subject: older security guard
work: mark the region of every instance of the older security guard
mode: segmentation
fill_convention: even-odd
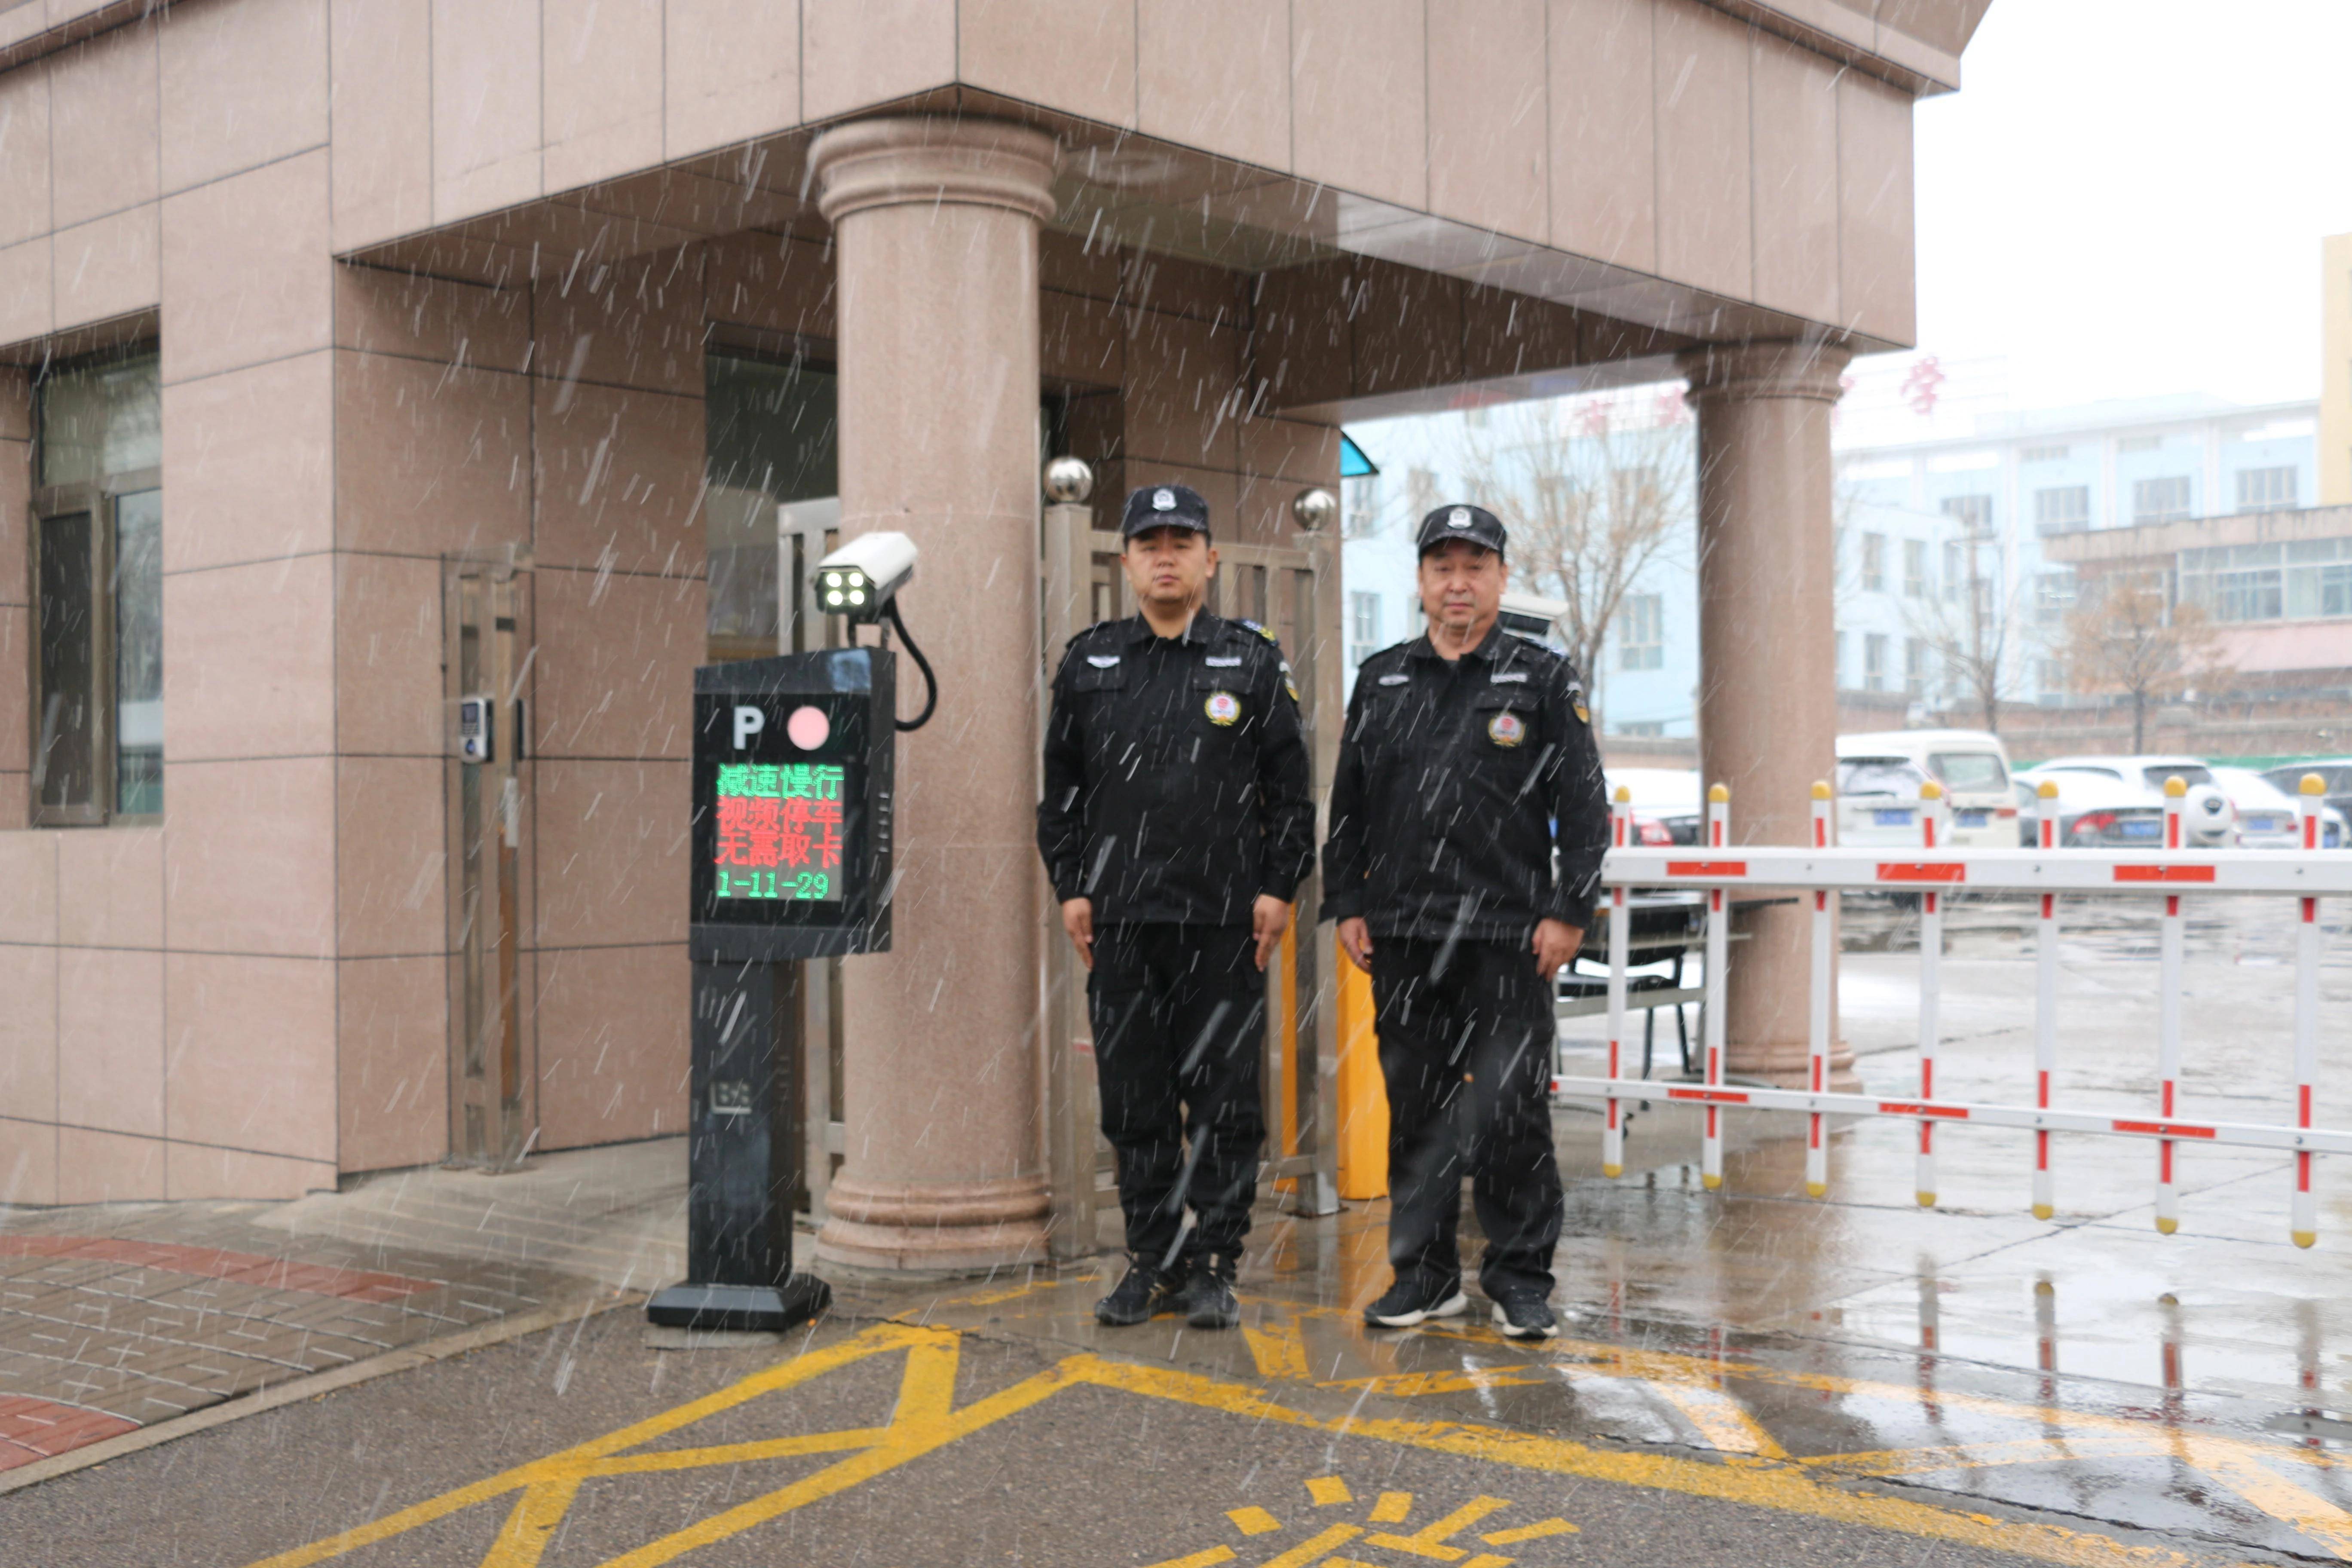
[[[1552,976],[1575,955],[1593,908],[1609,834],[1601,766],[1582,682],[1567,658],[1500,629],[1498,606],[1508,580],[1504,527],[1492,513],[1474,506],[1444,506],[1423,520],[1418,576],[1426,635],[1369,658],[1359,669],[1333,789],[1322,915],[1338,920],[1339,945],[1372,976],[1380,1057],[1389,1098],[1391,1289],[1367,1310],[1373,1326],[1402,1327],[1465,1311],[1456,1233],[1465,1165],[1486,1247],[1479,1275],[1496,1322],[1510,1337],[1549,1337],[1557,1329],[1549,1300],[1563,1200],[1547,1108],[1555,1031]]]
[[[1287,926],[1296,889],[1314,865],[1308,760],[1287,667],[1268,633],[1202,609],[1215,560],[1206,501],[1188,487],[1139,489],[1125,504],[1123,564],[1140,613],[1075,637],[1054,682],[1037,837],[1071,938],[1087,964],[1103,1129],[1115,1152],[1130,1265],[1121,1283],[1096,1307],[1104,1324],[1137,1324],[1163,1310],[1182,1311],[1197,1328],[1230,1327],[1239,1320],[1232,1285],[1248,1222],[1264,1134],[1259,1065],[1265,1022],[1264,968]]]

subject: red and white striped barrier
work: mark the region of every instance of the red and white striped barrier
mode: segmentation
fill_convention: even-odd
[[[2032,1211],[2042,1219],[2055,1213],[2050,1134],[2081,1132],[2152,1140],[2157,1146],[2157,1228],[2169,1235],[2179,1226],[2174,1145],[2181,1142],[2284,1150],[2295,1154],[2291,1235],[2298,1247],[2314,1245],[2317,1225],[2310,1166],[2314,1153],[2352,1153],[2352,1132],[2313,1126],[2319,1023],[2320,897],[2352,896],[2352,853],[2319,854],[2319,780],[2311,777],[2300,796],[2304,853],[2181,848],[2182,785],[2168,784],[2165,847],[2142,851],[2059,847],[2056,791],[2045,783],[2039,800],[2039,847],[1963,850],[1939,846],[1941,809],[1929,787],[1918,859],[1830,845],[1832,798],[1827,784],[1813,786],[1811,845],[1730,847],[1727,790],[1710,786],[1702,847],[1640,847],[1630,842],[1631,807],[1620,791],[1603,879],[1610,891],[1607,1077],[1554,1079],[1554,1092],[1604,1100],[1603,1173],[1622,1173],[1625,1103],[1691,1103],[1703,1109],[1702,1181],[1712,1191],[1722,1179],[1722,1114],[1727,1106],[1807,1114],[1806,1190],[1818,1198],[1828,1192],[1826,1116],[1912,1119],[1919,1127],[1916,1190],[1922,1206],[1936,1202],[1935,1135],[1939,1125],[1963,1122],[2034,1131]],[[2293,1052],[2296,1110],[2294,1126],[2184,1119],[2179,1102],[2185,939],[2182,900],[2199,892],[2288,895],[2300,899]],[[2056,1059],[2057,895],[2160,896],[2158,1106],[2146,1118],[2062,1110],[2051,1104]],[[2039,897],[2033,1104],[1979,1103],[1939,1099],[1936,1089],[1942,902],[1951,889]],[[1920,1089],[1916,1100],[1828,1091],[1834,893],[1863,889],[1921,894]],[[1807,1089],[1734,1087],[1725,1081],[1725,979],[1729,931],[1727,894],[1739,888],[1807,890],[1813,900]],[[1624,1077],[1630,889],[1691,888],[1706,892],[1703,1072],[1699,1083],[1651,1082]]]

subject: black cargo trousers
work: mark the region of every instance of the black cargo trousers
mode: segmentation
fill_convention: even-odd
[[[1433,1289],[1451,1289],[1462,1277],[1457,1237],[1463,1177],[1471,1177],[1474,1207],[1487,1243],[1479,1269],[1481,1288],[1491,1300],[1508,1288],[1531,1287],[1548,1297],[1554,1282],[1551,1265],[1562,1226],[1562,1189],[1553,1145],[1549,1100],[1556,1025],[1550,987],[1527,942],[1434,941],[1375,936],[1371,958],[1376,1033],[1390,1110],[1390,1260],[1400,1280],[1418,1276]]]
[[[1236,1257],[1247,1232],[1264,1135],[1260,1063],[1265,1021],[1265,981],[1255,962],[1255,937],[1248,927],[1155,921],[1111,924],[1097,929],[1088,988],[1103,1132],[1114,1149],[1128,1251],[1141,1264],[1178,1271],[1203,1253]],[[1188,1205],[1198,1218],[1189,1232],[1182,1224]]]

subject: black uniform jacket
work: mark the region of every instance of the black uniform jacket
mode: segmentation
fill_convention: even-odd
[[[1424,637],[1370,656],[1358,670],[1331,797],[1321,913],[1326,920],[1363,916],[1375,937],[1525,941],[1542,917],[1589,926],[1610,833],[1601,763],[1589,721],[1584,686],[1570,661],[1547,648],[1505,632],[1497,625],[1477,648],[1449,664]]]
[[[1272,638],[1250,626],[1202,612],[1181,638],[1160,639],[1140,616],[1097,625],[1073,638],[1054,682],[1044,757],[1044,797],[1038,808],[1038,843],[1058,899],[1089,898],[1097,922],[1157,921],[1247,926],[1257,895],[1291,900],[1314,864],[1314,818],[1308,757],[1286,665]]]

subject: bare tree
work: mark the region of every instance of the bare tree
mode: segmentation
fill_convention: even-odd
[[[1963,531],[1956,552],[1948,547],[1945,574],[1935,593],[1913,607],[1907,617],[1914,634],[1925,640],[1935,653],[1947,686],[1957,688],[1980,716],[1983,729],[1998,733],[2000,705],[2011,688],[2011,644],[2018,619],[2015,590],[2007,584],[1997,538]]]
[[[1566,602],[1563,626],[1570,656],[1588,680],[1597,680],[1609,628],[1631,588],[1690,515],[1696,460],[1687,422],[1630,421],[1625,405],[1595,399],[1571,404],[1523,404],[1486,411],[1483,418],[1464,422],[1454,455],[1475,499],[1507,519],[1511,531],[1514,586]]]
[[[2158,567],[2107,574],[2081,581],[2076,605],[2066,619],[2063,654],[2071,683],[2084,692],[2128,699],[2133,711],[2133,752],[2144,752],[2148,708],[2194,687],[2221,682],[2227,673],[2210,616],[2198,604],[2172,604],[2168,574]]]

